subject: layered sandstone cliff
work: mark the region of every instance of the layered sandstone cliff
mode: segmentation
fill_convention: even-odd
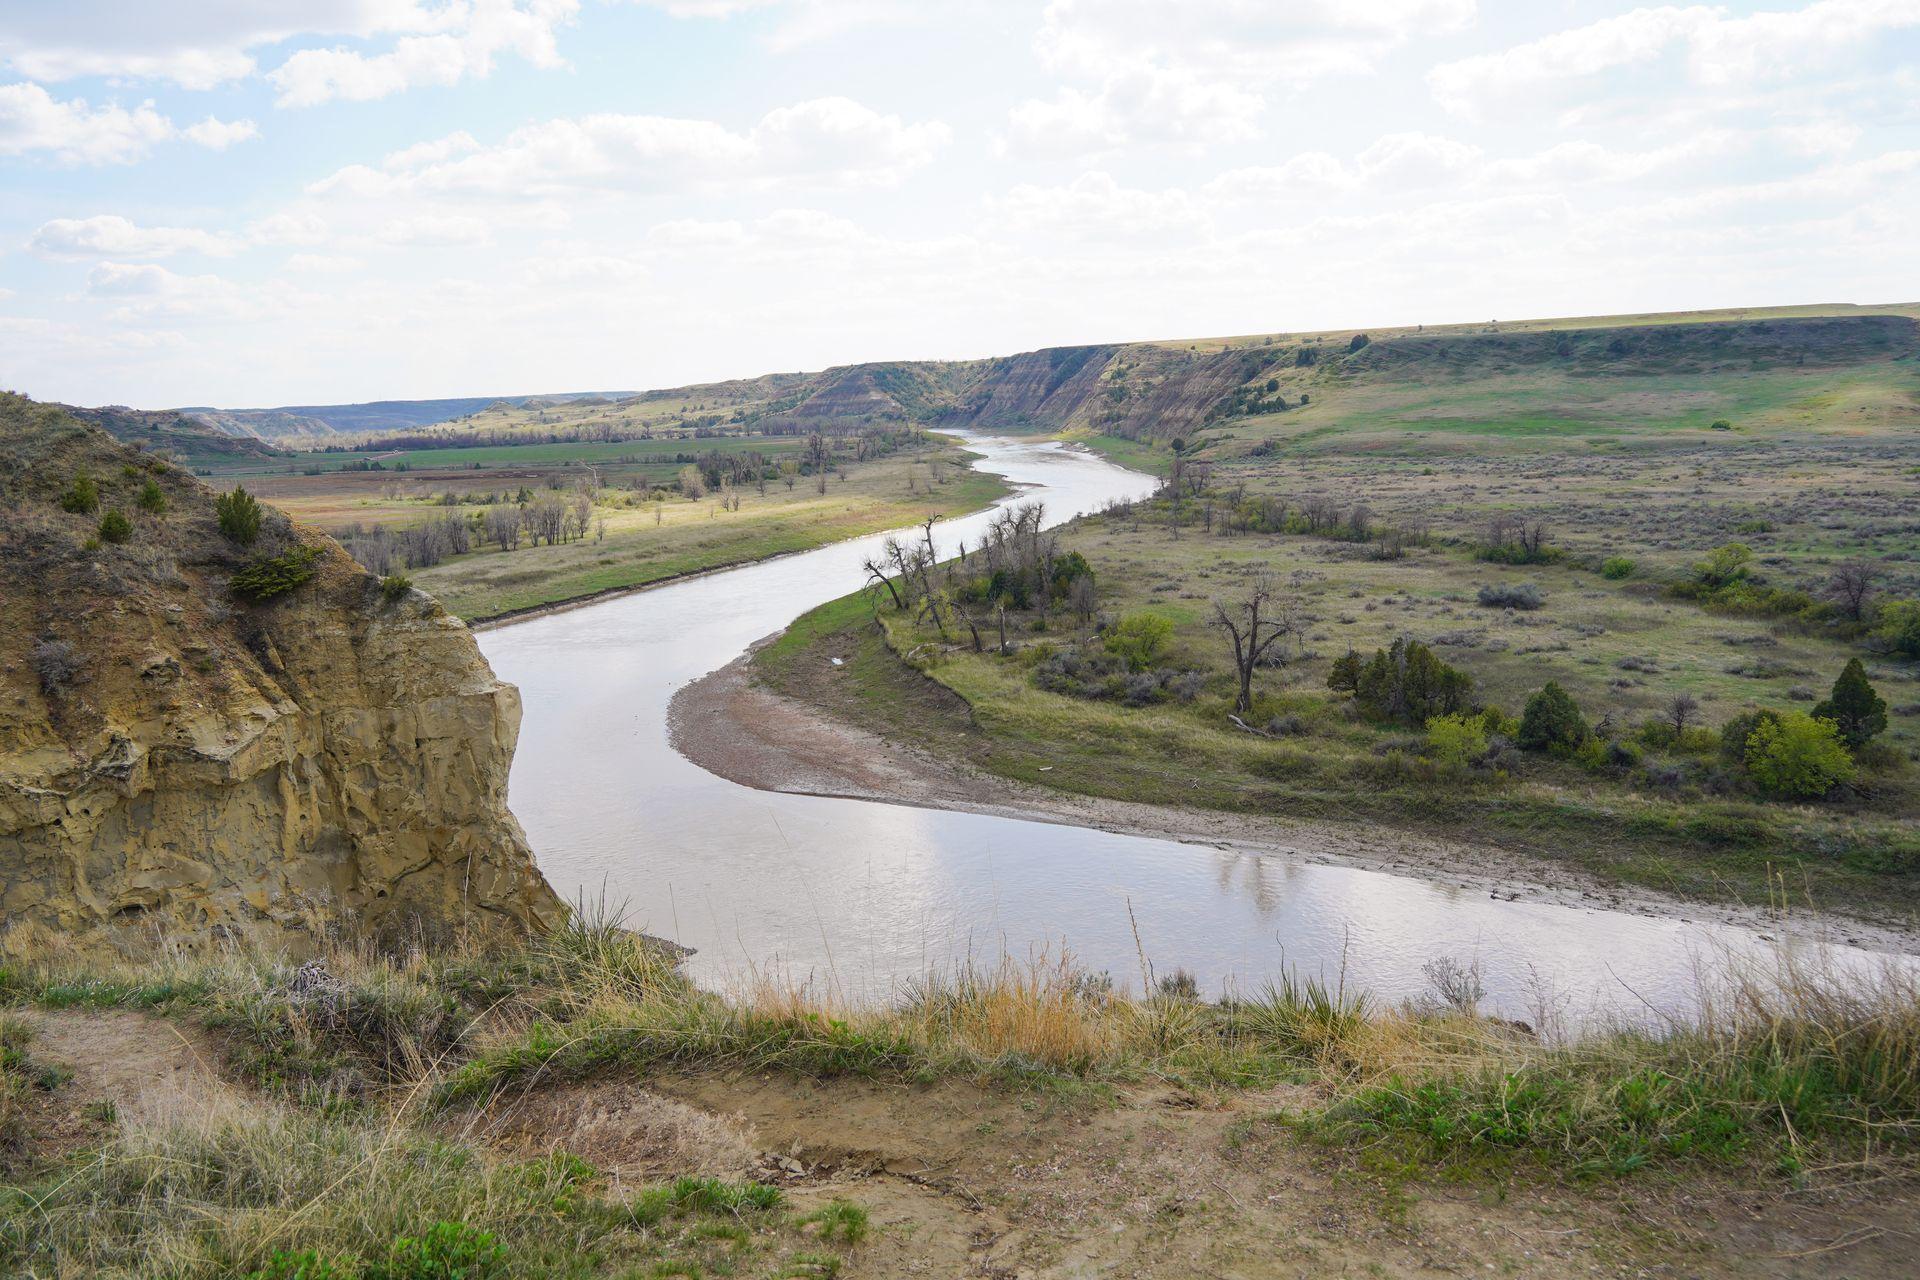
[[[96,938],[163,925],[172,936],[295,935],[323,923],[382,933],[467,927],[533,929],[559,920],[562,906],[536,870],[523,833],[506,806],[507,775],[521,715],[516,690],[495,678],[465,627],[419,592],[386,591],[332,543],[270,511],[258,539],[243,548],[220,533],[205,485],[55,410],[0,396],[0,918]],[[253,603],[234,594],[231,577],[249,562],[312,547],[311,578],[282,594]],[[66,511],[61,502],[83,472],[100,492],[95,511]],[[127,515],[133,535],[120,544],[99,537],[106,511]]]

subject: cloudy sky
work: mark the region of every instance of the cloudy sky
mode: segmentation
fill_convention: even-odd
[[[1920,298],[1920,0],[1856,0],[1644,7],[1590,0],[173,0],[0,0],[0,386],[73,402],[229,406],[655,386],[877,358],[964,357],[1085,341],[1752,304]]]

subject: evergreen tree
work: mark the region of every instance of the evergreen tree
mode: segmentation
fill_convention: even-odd
[[[1576,750],[1590,738],[1591,731],[1578,707],[1557,683],[1549,682],[1529,699],[1526,705],[1516,740],[1521,749],[1532,751],[1550,751],[1561,755]]]
[[[1813,717],[1834,723],[1842,740],[1852,749],[1857,749],[1888,727],[1886,703],[1869,682],[1860,659],[1850,660],[1832,687],[1830,697],[1816,706],[1812,713]]]
[[[215,501],[215,509],[219,527],[224,535],[241,546],[251,545],[257,538],[264,514],[257,501],[242,487],[237,486],[232,492],[218,496]]]

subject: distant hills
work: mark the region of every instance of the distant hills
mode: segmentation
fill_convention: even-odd
[[[1920,352],[1920,305],[1831,305],[1386,328],[1056,347],[1009,356],[971,361],[883,361],[642,392],[590,392],[229,409],[200,406],[171,411],[75,410],[125,439],[144,439],[207,455],[288,441],[422,432],[484,435],[504,443],[526,431],[561,438],[616,438],[672,430],[754,430],[780,432],[844,429],[888,421],[1042,430],[1081,430],[1144,439],[1188,436],[1212,424],[1309,408],[1288,421],[1320,420],[1361,405],[1342,402],[1361,387],[1397,388],[1401,399],[1416,385],[1540,377],[1576,388],[1582,379],[1618,382],[1624,376],[1703,376],[1913,360]]]
[[[271,457],[277,450],[250,433],[232,432],[178,410],[140,410],[122,406],[86,407],[59,405],[71,415],[99,426],[121,441],[157,452],[175,452],[190,460]]]
[[[500,397],[472,397],[419,400],[389,400],[354,404],[289,406],[263,409],[219,409],[203,406],[186,407],[178,411],[231,435],[245,435],[269,441],[287,438],[407,430],[463,417],[495,406],[522,408],[539,404],[562,404],[578,401],[608,402],[634,394],[630,392],[584,392]]]

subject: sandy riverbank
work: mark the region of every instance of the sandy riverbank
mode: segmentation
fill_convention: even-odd
[[[1688,900],[1641,887],[1606,883],[1565,864],[1496,847],[1379,827],[1308,822],[1120,801],[1050,790],[1001,778],[835,720],[809,704],[777,694],[752,680],[750,653],[680,690],[670,703],[669,732],[672,745],[700,767],[738,784],[769,791],[859,799],[1076,826],[1408,876],[1485,893],[1490,897],[1741,926],[1772,936],[1790,932],[1882,951],[1920,955],[1920,935],[1895,927],[1800,909]]]

